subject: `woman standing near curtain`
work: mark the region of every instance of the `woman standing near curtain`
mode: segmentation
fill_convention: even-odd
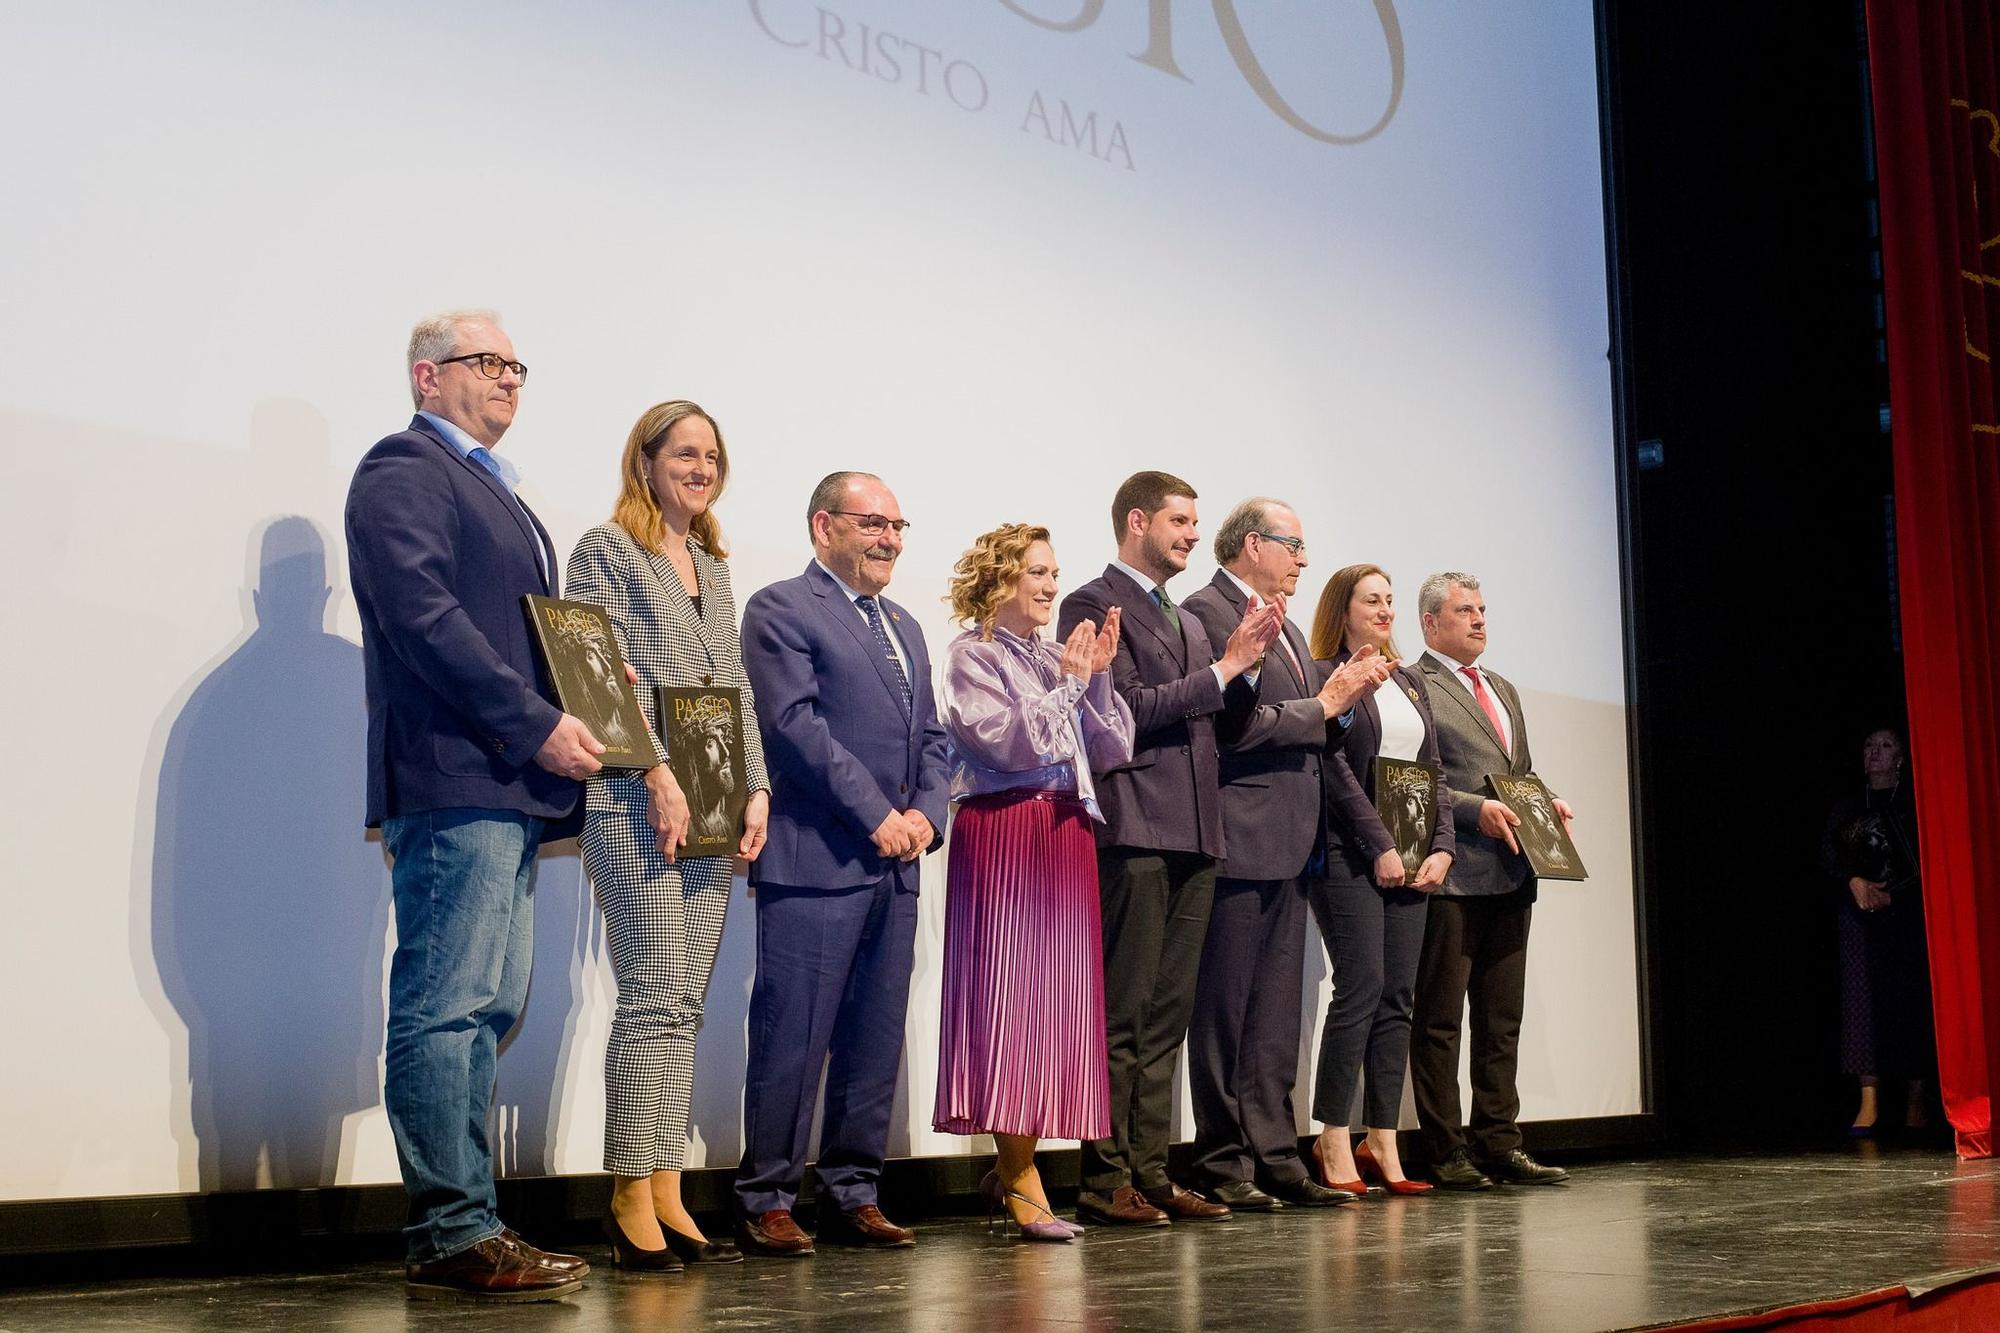
[[[1835,803],[1827,821],[1821,856],[1823,870],[1840,883],[1839,924],[1843,1072],[1859,1079],[1860,1101],[1850,1132],[1859,1137],[1875,1133],[1881,1113],[1879,1088],[1884,1080],[1902,1085],[1904,1126],[1927,1129],[1930,1080],[1935,1077],[1935,1041],[1912,788],[1904,773],[1904,748],[1899,732],[1883,727],[1868,734],[1862,748],[1864,780],[1858,792]]]
[[[657,1271],[742,1259],[732,1244],[708,1242],[683,1203],[680,1185],[686,1150],[696,1040],[735,872],[731,856],[678,857],[692,818],[687,798],[663,762],[642,775],[606,775],[589,780],[582,852],[603,909],[619,997],[606,1051],[606,1167],[615,1177],[611,1214],[603,1225],[619,1265]],[[675,400],[648,408],[629,433],[621,464],[621,490],[611,521],[588,530],[567,562],[566,596],[606,606],[651,724],[654,686],[734,686],[742,693],[747,799],[736,854],[753,860],[763,847],[770,796],[751,689],[742,667],[736,610],[721,532],[712,511],[729,473],[728,455],[715,421],[693,402]]]
[[[1090,775],[1130,760],[1135,729],[1129,708],[1113,689],[1109,671],[1119,633],[1115,608],[1101,631],[1086,620],[1059,647],[1040,636],[1055,610],[1057,571],[1046,528],[1014,523],[984,534],[958,561],[949,595],[955,618],[971,627],[947,647],[942,694],[956,807],[949,838],[940,1068],[933,1126],[943,1133],[994,1135],[999,1162],[980,1187],[996,1210],[1005,1205],[1027,1240],[1069,1241],[1076,1230],[1054,1216],[1034,1163],[1038,1138],[1103,1138],[1110,1126],[1094,820],[1101,822]]]
[[[1427,692],[1418,672],[1400,666],[1356,706],[1353,722],[1325,766],[1328,842],[1325,874],[1308,882],[1308,896],[1332,960],[1334,990],[1321,1040],[1311,1112],[1324,1125],[1312,1152],[1323,1184],[1363,1193],[1362,1173],[1380,1179],[1394,1194],[1428,1193],[1431,1185],[1407,1180],[1400,1163],[1396,1136],[1410,1039],[1412,1003],[1430,893],[1442,886],[1455,850],[1450,794],[1440,775],[1432,801],[1434,828],[1427,855],[1407,883],[1404,864],[1375,806],[1374,760],[1379,757],[1441,764]],[[1374,564],[1343,567],[1330,578],[1316,606],[1311,637],[1312,654],[1338,668],[1365,645],[1392,662],[1399,659],[1393,640],[1394,596],[1386,572]],[[1365,1061],[1365,1141],[1355,1149],[1347,1122]]]

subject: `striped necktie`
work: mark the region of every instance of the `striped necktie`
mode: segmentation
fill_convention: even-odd
[[[854,599],[867,620],[875,638],[885,654],[899,684],[906,715],[913,714],[913,694],[910,682],[899,657],[895,651],[882,618],[876,598],[869,596],[862,596]]]

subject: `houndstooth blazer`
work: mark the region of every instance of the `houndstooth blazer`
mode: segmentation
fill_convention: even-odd
[[[606,607],[624,655],[639,677],[637,695],[650,727],[655,725],[653,687],[715,685],[739,687],[744,711],[744,747],[749,791],[769,790],[752,689],[742,664],[738,619],[728,566],[689,537],[704,613],[699,615],[667,556],[646,552],[624,528],[606,522],[586,531],[569,558],[563,584],[565,597]],[[588,810],[643,809],[648,799],[641,774],[604,775],[588,780],[586,792]],[[655,733],[653,747],[664,762],[665,750]]]

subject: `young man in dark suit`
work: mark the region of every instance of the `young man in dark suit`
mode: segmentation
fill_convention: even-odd
[[[408,428],[375,444],[357,466],[345,510],[351,579],[362,623],[368,717],[367,824],[380,829],[391,858],[397,941],[390,981],[384,1097],[411,1206],[407,1277],[410,1295],[543,1300],[576,1291],[587,1268],[578,1257],[544,1253],[524,1243],[496,1216],[491,1153],[484,1134],[499,1045],[525,1003],[533,954],[531,876],[540,841],[575,831],[581,779],[597,771],[603,746],[541,686],[520,596],[556,593],[554,552],[546,531],[516,493],[510,470],[492,452],[511,423],[526,372],[493,312],[471,310],[424,319],[413,330],[407,358],[418,413]]]
[[[1321,839],[1322,754],[1363,688],[1379,682],[1389,667],[1370,651],[1333,673],[1312,658],[1306,636],[1287,619],[1260,665],[1236,679],[1219,723],[1222,816],[1227,853],[1218,870],[1189,1037],[1190,1079],[1196,1121],[1195,1164],[1200,1192],[1236,1210],[1269,1211],[1284,1203],[1321,1207],[1351,1202],[1357,1196],[1314,1181],[1300,1156],[1292,1099],[1300,1040],[1307,908],[1303,875]],[[1200,619],[1211,641],[1227,639],[1256,607],[1285,608],[1307,563],[1298,515],[1278,500],[1255,498],[1240,503],[1221,524],[1213,545],[1220,567],[1209,584],[1187,597],[1182,609]]]
[[[886,1219],[877,1196],[899,1068],[913,958],[920,856],[941,844],[948,798],[944,730],[936,715],[928,650],[913,616],[882,596],[902,548],[904,522],[895,495],[871,473],[837,472],[822,480],[807,506],[814,558],[800,576],[765,587],[748,600],[742,623],[743,663],[754,690],[772,796],[767,844],[752,869],[757,911],[757,965],[750,1005],[744,1152],[735,1183],[739,1243],[747,1253],[773,1257],[811,1255],[814,1245],[790,1212],[802,1181],[822,1062],[828,1061],[820,1156],[819,1240],[890,1249],[915,1244],[915,1233]]]
[[[1456,837],[1456,855],[1443,887],[1430,901],[1415,992],[1412,1053],[1414,1095],[1425,1147],[1438,1185],[1455,1190],[1490,1190],[1494,1181],[1522,1185],[1563,1183],[1567,1172],[1537,1163],[1521,1146],[1516,1078],[1519,1032],[1524,1008],[1527,942],[1537,884],[1513,832],[1519,818],[1486,791],[1488,774],[1532,775],[1533,767],[1519,695],[1511,683],[1477,664],[1487,645],[1486,610],[1478,579],[1468,573],[1433,574],[1420,588],[1419,603],[1427,651],[1419,660],[1434,718]],[[1472,1120],[1462,1124],[1458,1077],[1460,1036],[1470,999]],[[1567,825],[1574,815],[1568,803],[1557,799],[1554,809]]]
[[[1194,489],[1170,473],[1137,472],[1119,487],[1111,508],[1119,555],[1102,575],[1068,594],[1060,608],[1058,634],[1064,637],[1085,618],[1101,625],[1111,606],[1122,607],[1124,628],[1112,668],[1114,686],[1133,711],[1136,733],[1133,760],[1099,780],[1096,793],[1106,819],[1098,830],[1112,1134],[1084,1145],[1079,1217],[1115,1225],[1154,1225],[1227,1216],[1229,1209],[1174,1186],[1166,1172],[1175,1066],[1188,1023],[1215,882],[1215,865],[1224,853],[1215,723],[1229,685],[1260,658],[1278,633],[1282,614],[1273,606],[1246,615],[1216,656],[1199,620],[1183,613],[1164,589],[1199,541]]]

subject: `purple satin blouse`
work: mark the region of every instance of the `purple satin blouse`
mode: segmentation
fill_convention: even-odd
[[[941,701],[946,725],[952,801],[1016,788],[1075,792],[1094,820],[1102,821],[1091,776],[1131,760],[1135,729],[1129,706],[1113,690],[1109,671],[1096,673],[1088,684],[1062,672],[1060,647],[1042,638],[1026,639],[996,627],[991,640],[983,640],[976,628],[953,639],[945,650]]]

